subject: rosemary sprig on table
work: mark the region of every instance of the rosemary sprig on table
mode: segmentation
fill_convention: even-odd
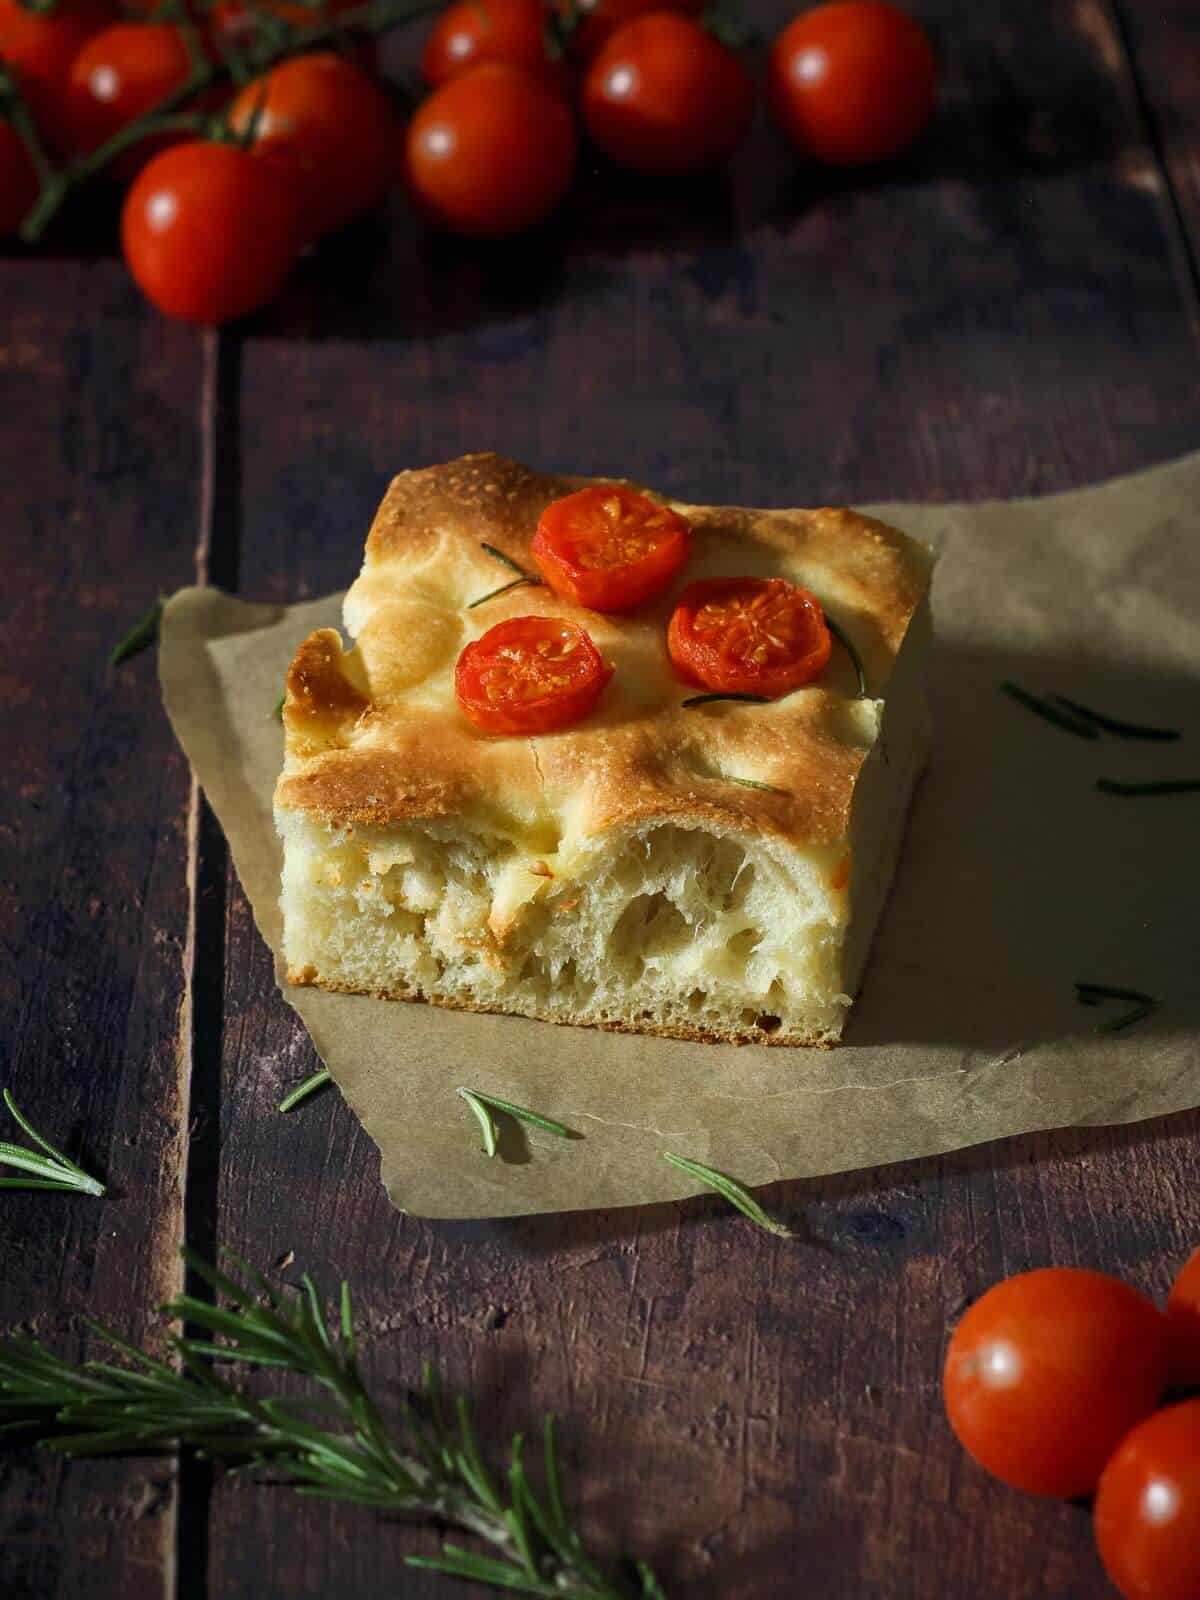
[[[1003,680],[999,686],[1001,690],[1033,713],[1077,736],[1093,740],[1103,731],[1128,739],[1151,741],[1174,741],[1181,737],[1180,731],[1123,721],[1099,712],[1056,692],[1039,697],[1010,680]]]
[[[480,541],[481,548],[519,575],[517,578],[483,595],[468,604],[467,609],[474,609],[488,601],[523,585],[542,586],[542,579],[538,576],[530,573],[507,554],[486,541]]]
[[[1077,982],[1075,986],[1079,1003],[1091,1007],[1099,1006],[1108,1000],[1123,1000],[1133,1002],[1133,1008],[1118,1016],[1109,1018],[1097,1024],[1095,1032],[1115,1032],[1120,1031],[1149,1015],[1157,1004],[1155,998],[1141,991],[1082,982]]]
[[[605,1571],[589,1554],[565,1507],[552,1418],[543,1429],[543,1493],[536,1490],[524,1465],[522,1436],[513,1438],[506,1477],[498,1485],[486,1464],[466,1399],[446,1404],[435,1370],[426,1366],[421,1391],[409,1396],[395,1429],[386,1424],[360,1373],[349,1286],[342,1282],[338,1314],[331,1328],[313,1280],[305,1273],[298,1289],[277,1293],[262,1275],[238,1260],[242,1282],[184,1250],[190,1269],[226,1301],[224,1306],[183,1294],[164,1307],[164,1314],[202,1331],[169,1339],[183,1370],[150,1356],[105,1328],[94,1328],[128,1363],[92,1361],[76,1366],[27,1337],[0,1342],[0,1435],[36,1434],[45,1446],[75,1457],[183,1449],[288,1483],[300,1493],[451,1525],[492,1547],[486,1556],[447,1542],[437,1557],[409,1557],[407,1563],[486,1583],[521,1595],[572,1600],[665,1600],[651,1569],[639,1564],[628,1581]],[[276,1368],[315,1385],[311,1395],[262,1396],[245,1392],[221,1374],[220,1366]]]
[[[0,1164],[19,1169],[32,1175],[28,1177],[0,1177],[0,1188],[86,1193],[97,1197],[105,1195],[105,1186],[71,1161],[32,1126],[17,1107],[9,1091],[6,1087],[3,1092],[3,1103],[24,1132],[45,1153],[41,1154],[6,1141],[0,1141]]]
[[[1097,780],[1095,787],[1102,792],[1115,795],[1128,796],[1153,796],[1200,792],[1200,779],[1179,779],[1129,783],[1102,777]]]
[[[289,1112],[313,1094],[332,1082],[330,1071],[323,1068],[303,1080],[284,1097],[279,1104],[278,1110],[283,1113]]]
[[[108,659],[110,666],[117,666],[149,647],[157,640],[164,605],[159,597],[111,651]]]
[[[498,1111],[512,1116],[519,1120],[565,1139],[578,1137],[563,1124],[534,1111],[493,1095],[460,1086],[456,1092],[470,1108],[480,1125],[484,1151],[489,1158],[495,1157],[499,1132],[492,1112]]]
[[[663,1159],[721,1195],[740,1212],[759,1227],[778,1236],[788,1238],[795,1237],[794,1231],[770,1216],[744,1187],[726,1174],[686,1157],[670,1152],[663,1152]]]

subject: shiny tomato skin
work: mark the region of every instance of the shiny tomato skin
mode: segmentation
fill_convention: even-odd
[[[74,57],[90,37],[113,21],[113,8],[100,0],[60,0],[53,10],[40,14],[27,9],[16,0],[0,0],[0,58],[14,71],[44,139],[55,150],[64,151],[70,148],[70,134],[66,111],[69,78]]]
[[[604,613],[629,612],[665,590],[686,564],[691,550],[690,526],[671,509],[627,488],[594,486],[552,502],[541,514],[531,549],[539,570],[550,589],[578,604]]]
[[[952,1335],[944,1368],[944,1394],[949,1420],[962,1446],[988,1471],[1012,1486],[1036,1493],[1070,1498],[1092,1493],[1111,1454],[1127,1431],[1151,1412],[1162,1396],[1167,1382],[1167,1328],[1165,1316],[1143,1295],[1112,1277],[1076,1268],[1046,1268],[1015,1276],[994,1286],[967,1311]]]
[[[525,616],[502,621],[463,649],[455,671],[455,696],[466,717],[485,733],[537,735],[580,723],[587,717],[613,673],[584,629],[562,618]]]
[[[1186,1262],[1174,1283],[1167,1306],[1170,1347],[1170,1372],[1172,1387],[1200,1389],[1200,1248]]]
[[[147,297],[165,314],[198,325],[219,325],[245,315],[267,303],[280,288],[297,254],[299,221],[294,198],[273,168],[248,152],[229,145],[194,141],[172,147],[153,159],[135,181],[125,200],[122,216],[122,247],[129,270]]]
[[[568,79],[561,63],[550,60],[546,47],[547,13],[541,0],[457,0],[442,13],[427,40],[422,57],[422,72],[426,82],[435,88],[484,61],[505,61],[543,77],[548,85],[565,93]]]
[[[581,104],[587,129],[595,145],[617,165],[640,176],[656,178],[693,176],[716,167],[731,154],[748,130],[754,108],[751,80],[737,55],[685,15],[660,11],[637,17],[617,28],[587,68]]]
[[[435,225],[467,237],[486,240],[514,236],[544,221],[564,197],[574,173],[577,150],[575,124],[566,103],[536,75],[508,63],[486,62],[447,82],[419,107],[410,122],[405,137],[405,176],[415,205]]]
[[[192,63],[181,31],[173,24],[148,22],[116,22],[88,39],[72,64],[67,91],[66,116],[74,151],[92,152],[129,123],[147,113],[187,81]],[[105,168],[107,175],[120,182],[129,182],[154,154],[181,140],[181,135],[163,134],[144,139]]]
[[[295,191],[306,238],[315,239],[339,230],[377,207],[393,181],[400,131],[389,101],[375,83],[355,65],[333,52],[308,54],[284,62],[242,90],[231,107],[230,122],[236,131],[247,131],[258,113],[254,154],[277,164]]]
[[[828,165],[852,167],[890,160],[902,155],[917,139],[933,115],[936,87],[936,61],[927,35],[909,15],[880,0],[836,0],[797,17],[774,41],[768,66],[768,98],[773,118],[803,155]]]
[[[6,121],[0,120],[0,238],[16,234],[22,222],[38,197],[39,187],[37,176],[21,139]]]
[[[1099,1553],[1109,1577],[1126,1600],[1196,1600],[1200,1595],[1200,1398],[1168,1407],[1145,1419],[1126,1436],[1104,1469],[1094,1505],[1094,1526]]]
[[[626,22],[647,13],[668,11],[695,18],[703,12],[703,0],[581,0],[577,7],[578,21],[570,37],[569,48],[572,55],[585,61],[592,60],[616,30]]]
[[[683,680],[716,693],[756,694],[775,699],[817,678],[828,663],[833,643],[819,602],[810,591],[781,578],[709,578],[689,585],[682,593],[668,624],[667,647],[671,662]]]

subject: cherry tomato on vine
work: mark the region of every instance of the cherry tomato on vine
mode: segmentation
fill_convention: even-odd
[[[1172,1385],[1184,1388],[1200,1388],[1200,1250],[1197,1250],[1183,1267],[1174,1283],[1167,1306],[1170,1347],[1170,1373]]]
[[[580,0],[577,6],[578,20],[570,38],[570,53],[589,62],[619,27],[627,21],[650,12],[673,12],[692,17],[698,17],[703,9],[703,0]]]
[[[277,164],[294,188],[306,237],[314,239],[341,229],[379,204],[393,179],[399,129],[388,98],[363,71],[336,53],[316,53],[285,61],[242,90],[231,108],[230,121],[235,131],[246,131],[258,115],[254,153]]]
[[[1097,1544],[1105,1569],[1125,1600],[1195,1600],[1200,1594],[1200,1399],[1164,1408],[1142,1422],[1126,1436],[1102,1472],[1094,1508],[1094,1525]]]
[[[68,82],[74,57],[89,38],[113,20],[113,8],[101,0],[61,0],[51,11],[37,12],[25,8],[18,0],[0,0],[0,59],[13,69],[32,110],[40,132],[49,145],[59,150],[69,149],[69,130],[65,115]]]
[[[547,13],[541,0],[458,0],[442,13],[426,42],[422,58],[422,73],[429,85],[438,86],[483,61],[504,61],[542,75],[550,85],[566,90],[566,73],[561,63],[551,60],[546,47]]]
[[[0,119],[0,238],[15,234],[37,198],[39,191],[38,179],[26,149],[20,138],[8,122]]]
[[[165,314],[200,325],[217,325],[245,315],[268,302],[281,286],[296,256],[300,225],[295,200],[275,169],[249,152],[227,145],[192,140],[155,156],[138,177],[126,197],[122,217],[122,246],[129,270],[147,297]]]
[[[593,142],[616,164],[639,175],[651,177],[684,177],[710,170],[730,155],[747,131],[754,107],[751,80],[736,54],[689,18],[670,12],[656,12],[629,20],[615,31],[589,65],[583,87],[582,112]]]
[[[915,20],[882,0],[836,0],[797,17],[773,42],[768,71],[768,98],[774,119],[804,155],[833,166],[866,165],[899,157],[915,142],[933,114],[937,69],[930,40]]]
[[[966,1312],[951,1338],[944,1369],[944,1393],[949,1420],[961,1444],[989,1472],[1017,1488],[1067,1498],[1091,1493],[1116,1445],[1157,1405],[1167,1382],[1167,1326],[1165,1317],[1143,1294],[1111,1277],[1080,1269],[1047,1268],[1018,1275],[994,1286]]]
[[[152,110],[188,80],[192,63],[181,29],[172,24],[148,22],[116,22],[88,39],[72,64],[67,90],[66,117],[73,149],[82,152],[93,151],[134,120]],[[149,136],[113,161],[105,171],[119,181],[129,181],[153,155],[179,141],[181,135],[168,133]]]
[[[780,578],[739,577],[702,580],[686,587],[671,617],[667,637],[668,654],[677,671],[686,680],[714,692],[759,694],[774,699],[818,677],[829,661],[832,640],[819,602],[810,591]]]
[[[495,626],[463,649],[455,670],[455,693],[461,708],[474,725],[488,733],[535,734],[553,731],[584,720],[613,674],[585,630],[562,618],[526,616],[509,619]]]
[[[419,107],[408,126],[405,143],[405,170],[409,189],[419,209],[436,224],[467,237],[493,239],[515,235],[543,221],[565,195],[574,172],[577,140],[573,118],[565,102],[538,76],[508,63],[486,62],[449,81]]]
[[[577,603],[602,612],[628,612],[666,589],[689,559],[691,541],[689,525],[671,509],[625,487],[596,487],[585,489],[552,502],[542,513],[532,544],[533,557],[549,588]]]

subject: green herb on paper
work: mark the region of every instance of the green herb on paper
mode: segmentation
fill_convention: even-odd
[[[286,702],[286,694],[281,696],[274,708],[272,714],[275,719],[282,721],[283,712]]]
[[[437,1557],[409,1557],[408,1564],[494,1585],[520,1595],[577,1600],[665,1600],[651,1569],[639,1563],[630,1579],[610,1575],[588,1552],[565,1507],[552,1418],[543,1424],[543,1491],[537,1491],[524,1465],[522,1436],[512,1439],[507,1472],[497,1483],[488,1469],[466,1399],[445,1402],[436,1372],[426,1366],[421,1391],[410,1395],[394,1428],[385,1422],[360,1373],[349,1287],[343,1282],[337,1314],[331,1321],[308,1274],[297,1289],[276,1292],[263,1276],[239,1261],[242,1282],[184,1250],[185,1261],[227,1304],[182,1294],[162,1309],[167,1317],[199,1330],[201,1334],[169,1338],[183,1371],[150,1356],[106,1329],[92,1326],[128,1363],[94,1361],[74,1366],[27,1337],[0,1342],[0,1435],[36,1435],[44,1445],[70,1456],[98,1456],[182,1449],[284,1482],[301,1494],[362,1505],[388,1515],[402,1514],[461,1530],[492,1548],[487,1557],[447,1542]],[[221,1366],[278,1369],[315,1386],[309,1395],[245,1393],[220,1372]]]
[[[1103,778],[1098,779],[1095,786],[1099,791],[1110,794],[1126,796],[1151,796],[1200,792],[1200,779],[1163,780],[1157,781],[1130,783]]]
[[[719,1193],[741,1213],[758,1226],[780,1237],[795,1237],[794,1231],[770,1216],[758,1203],[745,1188],[727,1175],[691,1159],[669,1152],[662,1152],[666,1161]]]
[[[108,658],[110,666],[116,666],[138,654],[156,641],[163,610],[162,600],[158,599],[111,651]]]
[[[485,1153],[490,1157],[494,1156],[497,1148],[498,1130],[492,1112],[499,1111],[562,1138],[569,1139],[579,1137],[560,1122],[496,1096],[462,1087],[455,1091],[470,1107],[479,1122],[482,1133]]]
[[[1075,986],[1079,1003],[1093,1008],[1111,1000],[1133,1001],[1133,1008],[1119,1016],[1110,1018],[1098,1024],[1095,1032],[1115,1032],[1120,1031],[1149,1015],[1158,1003],[1153,997],[1140,991],[1081,982],[1077,982]]]
[[[1154,741],[1175,741],[1181,737],[1180,731],[1121,721],[1100,713],[1062,695],[1050,694],[1047,699],[1077,716],[1116,736],[1132,739]]]
[[[1002,691],[1030,711],[1064,730],[1082,738],[1094,740],[1099,737],[1098,729],[1094,724],[1068,712],[1033,694],[1010,680],[1003,680],[999,686]]]
[[[304,1080],[287,1094],[279,1104],[278,1110],[284,1113],[288,1112],[332,1081],[329,1069],[321,1069]]]
[[[830,632],[838,641],[849,656],[857,677],[858,685],[857,698],[867,698],[868,694],[865,670],[859,653],[842,627],[826,612],[825,621]]]
[[[81,1192],[99,1197],[105,1194],[105,1186],[72,1162],[33,1127],[18,1109],[9,1091],[6,1087],[3,1092],[4,1104],[27,1136],[39,1147],[43,1154],[0,1140],[0,1164],[20,1169],[29,1173],[30,1177],[0,1178],[0,1188]]]

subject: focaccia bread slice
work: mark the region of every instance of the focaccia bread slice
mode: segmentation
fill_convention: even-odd
[[[396,477],[370,530],[363,569],[344,601],[349,650],[333,629],[316,632],[301,645],[287,677],[285,765],[275,793],[275,816],[284,847],[282,906],[288,979],[338,990],[697,1039],[827,1045],[839,1037],[896,864],[909,798],[930,746],[921,664],[929,641],[930,552],[892,528],[844,509],[769,511],[671,504],[694,528],[689,568],[666,596],[625,617],[582,610],[543,587],[523,585],[471,607],[514,576],[484,545],[534,572],[530,545],[542,507],[594,480],[548,476],[488,453]],[[869,695],[861,698],[852,661],[840,643],[818,681],[764,705],[725,701],[693,707],[665,652],[665,628],[683,582],[732,575],[783,576],[812,590],[861,656]],[[452,677],[461,648],[499,621],[539,613],[581,623],[616,673],[583,724],[539,737],[482,735],[458,710]]]

